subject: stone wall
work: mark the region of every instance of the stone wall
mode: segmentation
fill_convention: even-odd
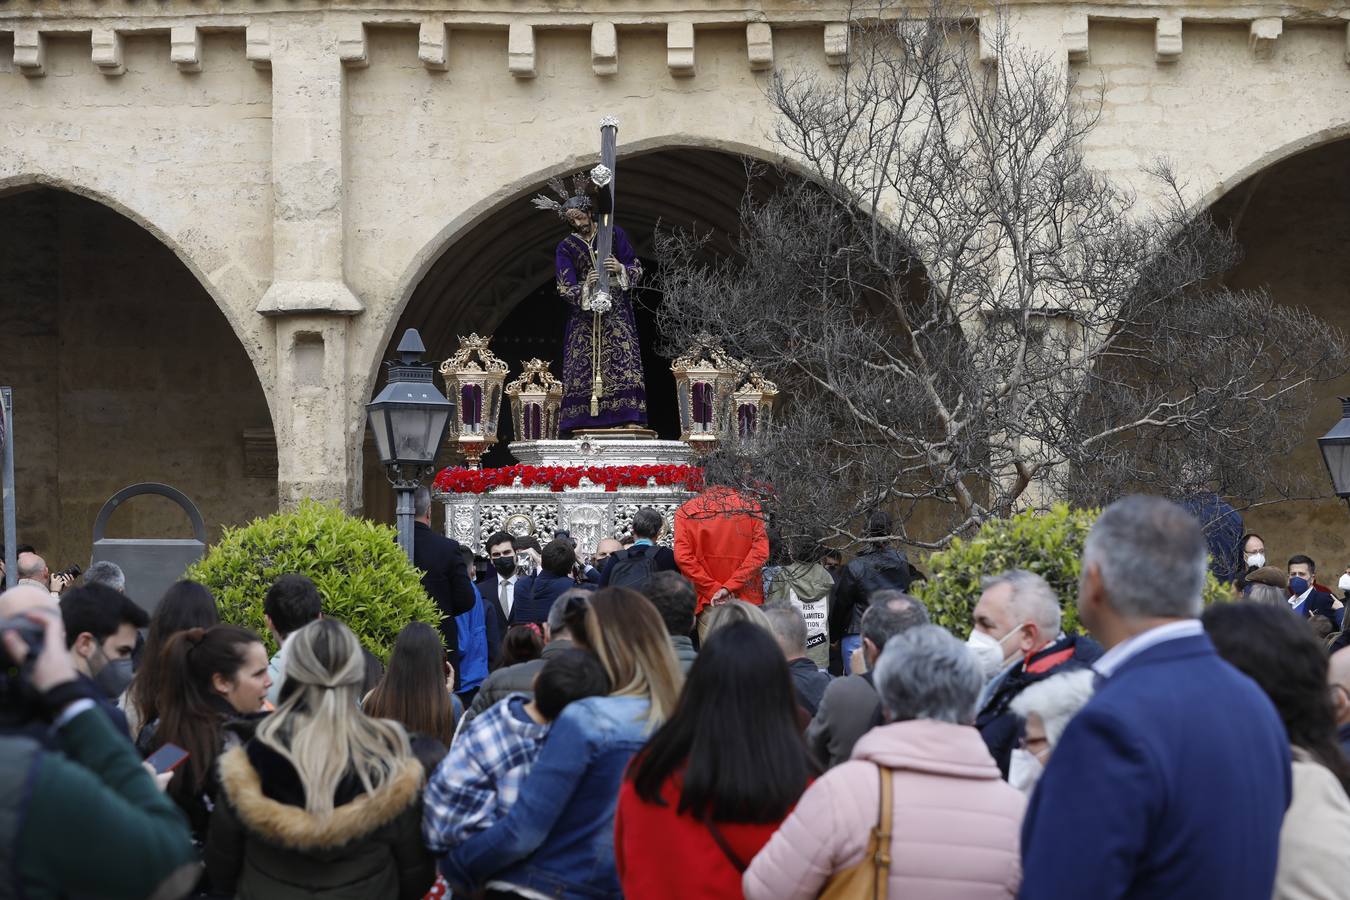
[[[587,165],[595,154],[595,122],[605,112],[620,115],[621,153],[693,146],[776,159],[764,87],[775,69],[830,74],[847,48],[847,5],[770,0],[750,6],[700,0],[655,9],[636,0],[561,5],[547,0],[417,0],[393,5],[362,0],[278,0],[139,3],[132,0],[0,3],[0,193],[41,183],[92,197],[131,218],[164,246],[220,313],[262,390],[268,413],[249,424],[273,427],[279,449],[276,495],[283,505],[310,495],[362,506],[363,407],[374,388],[380,361],[410,297],[437,259],[555,175]],[[1276,4],[1174,1],[1078,3],[1011,2],[1013,39],[1061,59],[1088,98],[1102,90],[1102,118],[1087,147],[1091,164],[1139,186],[1141,211],[1158,198],[1138,172],[1159,155],[1169,157],[1187,180],[1188,200],[1203,206],[1289,155],[1350,134],[1350,80],[1345,3],[1313,0]],[[715,200],[674,184],[670,194],[694,209]],[[50,374],[32,371],[33,391],[59,391]],[[49,480],[70,468],[63,457],[32,477]],[[35,318],[32,347],[57,339]],[[508,242],[485,250],[505,265],[515,251]],[[26,347],[23,370],[41,368],[41,353]],[[979,19],[981,34],[995,23],[986,11]]]
[[[15,388],[16,471],[20,542],[35,544],[54,568],[88,563],[91,528],[99,508],[116,490],[138,481],[162,481],[180,488],[199,506],[215,538],[223,527],[269,513],[276,507],[275,450],[255,447],[246,472],[245,431],[269,426],[267,404],[249,361],[215,304],[184,266],[149,233],[101,204],[66,193],[42,189],[0,198],[0,381]],[[109,536],[190,537],[186,517],[167,501],[140,497],[119,510],[110,523]]]

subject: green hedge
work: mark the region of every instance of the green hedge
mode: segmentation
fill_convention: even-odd
[[[421,574],[399,549],[394,528],[347,515],[335,506],[306,500],[296,510],[258,519],[244,526],[230,529],[184,576],[201,582],[214,592],[222,620],[254,629],[264,636],[270,650],[276,650],[263,619],[263,597],[278,576],[292,572],[313,578],[324,599],[324,614],[345,622],[368,649],[385,661],[401,628],[413,620],[439,625],[440,611],[421,586]]]
[[[1065,504],[1057,504],[1045,513],[1027,511],[1009,518],[986,522],[970,540],[955,540],[947,550],[933,554],[928,561],[928,581],[915,583],[914,593],[927,604],[934,621],[963,637],[973,626],[972,613],[981,593],[980,578],[1017,568],[1033,571],[1046,579],[1060,597],[1064,629],[1068,634],[1080,631],[1076,603],[1083,545],[1099,510],[1072,509]],[[1228,598],[1228,591],[1211,575],[1206,576],[1205,603]]]

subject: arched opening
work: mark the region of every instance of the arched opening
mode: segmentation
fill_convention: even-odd
[[[1350,140],[1337,140],[1286,157],[1242,181],[1214,204],[1212,211],[1218,223],[1232,227],[1245,255],[1224,281],[1233,288],[1266,288],[1277,301],[1303,307],[1344,332],[1350,333],[1350,260],[1344,249],[1350,244],[1350,180],[1344,176],[1350,168]],[[1317,560],[1322,583],[1332,585],[1347,562],[1345,536],[1350,527],[1344,504],[1330,496],[1330,484],[1315,443],[1342,415],[1337,397],[1350,394],[1350,376],[1310,387],[1316,394],[1313,415],[1302,425],[1303,435],[1298,452],[1288,459],[1270,460],[1271,466],[1287,466],[1305,474],[1323,498],[1252,509],[1243,515],[1248,529],[1263,533],[1272,564],[1283,566],[1290,555],[1304,553]]]
[[[421,333],[431,359],[442,360],[454,351],[459,334],[493,334],[493,351],[511,365],[513,378],[524,360],[536,357],[551,361],[555,375],[561,375],[562,330],[567,312],[554,287],[554,249],[569,229],[554,214],[534,209],[529,200],[546,187],[542,181],[522,191],[449,243],[415,286],[382,358],[389,358],[405,328],[414,327]],[[654,313],[661,296],[652,287],[656,273],[653,238],[658,229],[693,228],[708,235],[707,250],[710,254],[733,253],[739,226],[739,206],[748,190],[766,194],[782,183],[782,173],[737,154],[705,148],[677,147],[626,153],[620,145],[617,220],[627,232],[644,264],[646,288],[639,292],[636,302],[651,427],[667,439],[679,436],[672,375],[659,352]],[[393,507],[392,495],[371,444],[367,440],[364,468],[364,507],[376,517]],[[504,405],[502,441],[485,462],[490,465],[508,461],[505,445],[513,437]]]
[[[163,481],[183,490],[200,508],[215,538],[223,526],[241,523],[276,509],[276,451],[266,399],[246,351],[213,298],[183,262],[148,230],[103,203],[47,186],[0,194],[0,383],[14,387],[18,540],[35,546],[54,570],[89,561],[91,529],[99,508],[116,490],[138,481]],[[151,498],[131,502],[112,519],[110,537],[186,537],[189,533],[181,511]]]

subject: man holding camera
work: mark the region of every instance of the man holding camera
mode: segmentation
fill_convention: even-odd
[[[0,594],[0,638],[3,642],[3,671],[0,675],[0,844],[15,851],[0,862],[0,895],[34,897],[92,895],[108,898],[178,897],[188,892],[200,875],[189,832],[175,804],[159,790],[130,743],[118,735],[97,705],[91,686],[77,678],[60,615],[42,589],[26,585]],[[93,842],[72,839],[72,826],[99,839]],[[31,736],[35,727],[50,734],[48,746]]]

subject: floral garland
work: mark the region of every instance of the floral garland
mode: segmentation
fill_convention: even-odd
[[[611,493],[621,487],[672,486],[697,491],[702,487],[702,469],[693,466],[665,465],[571,467],[516,465],[506,467],[479,469],[456,467],[443,469],[434,480],[434,487],[443,493],[480,494],[495,488],[514,486],[518,478],[522,487],[547,487],[554,492],[579,487],[583,478]]]

